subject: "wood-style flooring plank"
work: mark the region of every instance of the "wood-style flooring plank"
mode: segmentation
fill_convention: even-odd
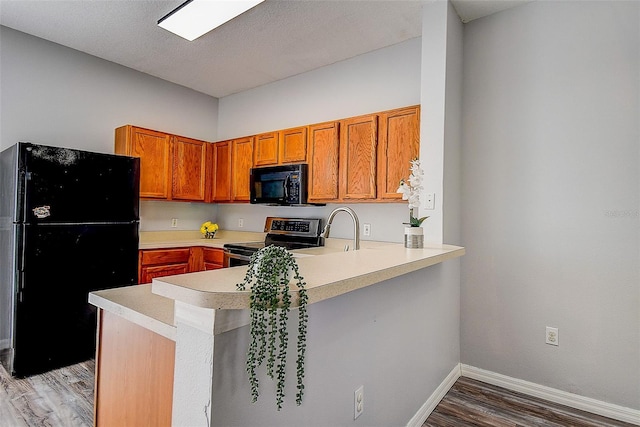
[[[468,378],[461,377],[456,382],[429,417],[422,427],[485,426],[515,427],[520,426],[543,427],[634,427],[630,424],[572,408]]]
[[[76,427],[93,426],[93,404],[94,360],[86,362],[62,368],[42,374],[24,378],[12,378],[1,365],[0,368],[0,425],[4,427],[20,427],[65,426]]]
[[[582,411],[467,378],[461,376],[426,421],[422,427],[568,427],[633,427],[633,425]],[[95,362],[92,360],[35,376],[22,379],[13,379],[0,365],[0,427],[76,427],[93,426],[93,395]]]

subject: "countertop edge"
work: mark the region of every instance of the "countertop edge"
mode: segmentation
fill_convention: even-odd
[[[328,291],[320,288],[313,288],[308,291],[309,300],[308,304],[315,303],[329,299],[391,279],[428,267],[439,264],[445,261],[463,256],[465,253],[465,248],[460,248],[453,251],[391,267],[381,270],[370,272],[364,275],[344,280],[340,283],[336,282],[327,287]],[[346,286],[348,289],[341,289]],[[322,289],[322,293],[318,291]],[[295,292],[293,292],[295,300]]]
[[[310,286],[308,290],[309,304],[315,303],[350,292],[424,268],[463,256],[466,248],[449,245],[441,245],[437,248],[424,248],[427,250],[440,252],[432,255],[419,256],[420,249],[404,249],[407,259],[418,254],[418,259],[408,259],[397,264],[384,267],[371,269],[363,273],[333,281],[329,281],[315,286]],[[214,291],[195,289],[180,283],[170,283],[176,280],[171,277],[153,279],[152,286],[152,293],[176,300],[198,307],[210,309],[249,309],[249,291],[234,291],[230,290]],[[301,258],[304,262],[317,262],[333,254]],[[292,290],[292,300],[297,301],[297,290]],[[205,273],[211,275],[220,270]],[[374,251],[383,249],[369,249]],[[185,281],[184,277],[178,280]]]
[[[165,323],[169,318],[173,320],[173,300],[168,299],[152,293],[150,285],[136,285],[134,286],[117,288],[100,291],[90,292],[88,299],[89,303],[100,309],[107,311],[135,324],[158,334],[172,341],[176,341],[176,327],[172,324]],[[142,299],[146,303],[152,301],[154,310],[145,310],[138,304]],[[158,316],[158,310],[163,310],[163,316]]]

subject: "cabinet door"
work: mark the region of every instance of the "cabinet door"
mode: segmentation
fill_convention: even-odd
[[[340,197],[344,200],[354,199],[359,200],[376,198],[377,136],[377,115],[367,115],[340,121]]]
[[[307,127],[300,127],[281,131],[280,132],[280,141],[279,154],[280,164],[295,163],[303,163],[307,161]]]
[[[210,270],[223,268],[223,264],[224,252],[222,249],[204,247],[203,250],[204,270]]]
[[[252,166],[254,137],[248,137],[232,141],[232,201],[249,201],[250,197],[250,171]]]
[[[227,202],[232,200],[232,165],[231,161],[232,157],[232,145],[231,141],[223,141],[212,144],[213,155],[212,160],[214,170],[213,174],[212,199],[215,202]]]
[[[176,248],[172,249],[139,250],[139,283],[142,284],[151,282],[153,278],[186,273],[190,272],[190,248]]]
[[[410,107],[382,113],[379,117],[378,186],[378,198],[388,200],[401,199],[402,195],[396,192],[401,179],[407,179],[410,173],[410,161],[419,155],[419,128],[420,106]]]
[[[171,167],[171,152],[170,135],[146,129],[128,126],[116,129],[115,153],[140,157],[140,198],[169,199],[171,195],[171,182],[172,178]]]
[[[339,196],[339,191],[338,187],[339,179],[339,156],[340,152],[339,135],[339,126],[337,122],[328,122],[309,126],[309,178],[308,201],[330,201],[337,200]]]
[[[279,144],[279,132],[271,132],[269,133],[261,134],[256,136],[255,139],[254,151],[255,155],[254,164],[256,167],[261,166],[274,165],[278,164]]]
[[[140,262],[142,266],[167,264],[188,263],[190,255],[190,248],[174,248],[172,249],[158,249],[140,250]]]
[[[173,139],[173,184],[172,199],[178,200],[195,201],[204,201],[205,197],[206,155],[206,142],[183,137],[175,136]]]

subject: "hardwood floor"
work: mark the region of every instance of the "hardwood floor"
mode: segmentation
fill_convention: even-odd
[[[630,424],[610,419],[514,392],[495,386],[461,376],[421,427],[455,427],[476,426],[499,427],[541,426],[548,427],[634,427]],[[0,365],[0,427],[76,427],[93,426],[93,406],[94,360],[86,362],[23,379],[13,379]]]
[[[42,426],[53,427],[81,427],[93,425],[93,414],[94,360],[81,363],[42,374],[22,379],[12,378],[0,364],[0,427],[38,427]]]
[[[457,427],[472,426],[503,427],[530,426],[613,427],[633,427],[633,425],[603,417],[505,389],[461,376],[456,382],[429,417],[422,427]]]

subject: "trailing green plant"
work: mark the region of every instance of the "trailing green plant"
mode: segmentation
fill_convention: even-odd
[[[286,361],[288,342],[288,315],[292,303],[290,291],[290,273],[293,273],[293,282],[298,289],[298,331],[296,348],[297,354],[296,366],[297,382],[296,404],[301,405],[304,392],[304,365],[308,317],[306,308],[308,300],[304,279],[300,274],[297,263],[290,252],[281,247],[270,245],[256,252],[252,256],[243,282],[237,285],[238,290],[250,289],[250,342],[247,357],[247,369],[253,402],[257,401],[259,394],[259,383],[256,371],[266,361],[266,373],[272,380],[277,378],[276,395],[277,410],[281,410],[284,400]]]

